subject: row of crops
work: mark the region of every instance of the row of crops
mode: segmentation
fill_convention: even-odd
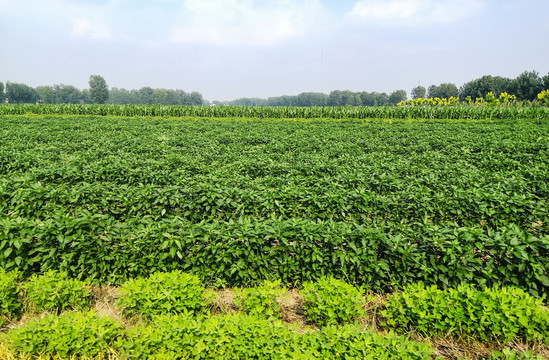
[[[51,269],[68,272],[72,277],[114,284],[157,271],[181,270],[198,275],[204,283],[215,286],[252,285],[269,278],[294,286],[329,274],[377,292],[388,292],[420,281],[446,289],[465,282],[478,286],[517,286],[537,297],[548,293],[549,285],[549,158],[549,123],[541,120],[455,121],[265,120],[249,119],[162,118],[24,115],[0,117],[0,268],[21,270],[25,276]]]
[[[265,107],[239,106],[178,106],[156,105],[120,105],[60,104],[0,104],[0,115],[14,115],[33,114],[50,115],[55,114],[62,115],[132,116],[206,117],[225,118],[230,117],[253,118],[292,118],[309,119],[322,118],[345,119],[376,119],[380,118],[391,119],[549,119],[549,107],[479,107],[463,105],[434,107],[430,106],[396,107],[392,106],[380,107]]]

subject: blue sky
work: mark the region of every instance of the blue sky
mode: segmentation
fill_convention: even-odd
[[[486,74],[514,77],[526,70],[536,70],[542,75],[549,73],[549,0],[341,0],[288,0],[270,1],[234,0],[0,0],[0,81],[21,82],[33,86],[65,83],[85,89],[90,74],[102,74],[110,87],[131,89],[146,86],[197,91],[209,100],[230,100],[242,97],[265,97],[297,94],[301,92],[341,90],[390,92],[402,88],[409,94],[413,87],[451,82],[458,86]]]

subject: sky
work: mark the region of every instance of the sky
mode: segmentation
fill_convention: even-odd
[[[413,87],[453,83],[458,86],[484,75],[515,77],[524,71],[538,71],[542,76],[549,73],[549,0],[541,0],[291,0],[0,0],[0,81],[24,83],[31,86],[66,84],[86,89],[91,74],[103,76],[111,88],[139,89],[144,86],[200,92],[206,100],[232,100],[244,97],[266,98],[283,95],[296,95],[302,92],[328,92],[336,90],[391,92],[403,88],[409,95]]]

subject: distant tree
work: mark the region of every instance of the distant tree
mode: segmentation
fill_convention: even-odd
[[[322,93],[310,92],[304,92],[296,96],[295,102],[295,106],[301,106],[305,107],[316,106],[326,106],[328,102],[328,95]]]
[[[142,87],[142,88],[138,90],[139,99],[139,103],[142,104],[153,104],[154,102],[154,91],[152,88],[148,87]]]
[[[466,83],[461,87],[459,92],[459,96],[462,100],[469,96],[472,99],[480,98],[484,98],[491,91],[497,98],[502,92],[512,93],[512,81],[511,79],[498,76],[492,77],[494,76],[486,75],[480,78],[470,81]]]
[[[348,90],[340,91],[342,90],[335,90],[330,93],[328,97],[328,103],[327,101],[328,106],[358,106],[362,105],[361,99],[359,93],[355,93]]]
[[[9,103],[36,103],[38,100],[38,93],[31,87],[25,84],[17,83],[12,83],[8,82],[6,85],[6,96]]]
[[[43,103],[50,104],[54,103],[54,92],[53,87],[49,86],[39,86],[35,89],[38,95],[39,101],[39,102]]]
[[[542,78],[543,86],[544,89],[547,90],[549,89],[549,72],[547,75]]]
[[[4,89],[4,85],[1,81],[0,84],[0,103],[4,103],[5,98]]]
[[[418,86],[412,89],[411,94],[412,98],[415,99],[421,98],[425,98],[427,90],[426,89],[426,88],[420,85],[418,85]]]
[[[203,95],[197,92],[191,92],[189,96],[190,98],[190,105],[202,105],[203,103]]]
[[[513,94],[516,95],[518,100],[535,100],[537,96],[543,89],[544,84],[542,79],[541,79],[536,71],[525,71],[522,73],[513,80],[512,85]]]
[[[83,97],[81,91],[72,85],[59,84],[53,86],[54,103],[63,104],[75,104],[83,102]]]
[[[389,96],[389,102],[391,105],[395,105],[400,102],[403,101],[407,100],[407,95],[405,90],[395,90],[397,91],[393,91]]]
[[[89,79],[89,84],[90,96],[94,103],[98,104],[102,104],[106,103],[109,97],[109,92],[107,84],[105,80],[102,76],[98,75],[91,75]]]
[[[111,88],[109,92],[109,103],[114,104],[137,104],[139,103],[138,99],[138,95],[137,91],[133,90],[127,90],[123,88]]]
[[[428,91],[428,97],[431,98],[436,98],[434,97],[443,98],[458,97],[459,95],[459,91],[456,85],[452,83],[443,83],[439,85],[438,86],[434,85],[429,86]]]

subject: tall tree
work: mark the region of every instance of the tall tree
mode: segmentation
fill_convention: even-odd
[[[543,89],[543,82],[539,75],[536,71],[525,71],[515,78],[512,83],[513,94],[516,95],[518,100],[535,100],[537,96]]]
[[[497,98],[502,92],[513,93],[512,88],[512,81],[511,79],[498,76],[485,75],[480,78],[470,81],[464,84],[460,89],[459,95],[462,100],[469,96],[473,99],[480,98],[484,98],[488,92],[492,92]]]
[[[4,103],[5,98],[4,91],[4,85],[1,81],[0,84],[0,103]]]
[[[549,90],[549,72],[547,75],[542,78],[543,86],[543,87],[545,90]]]
[[[31,87],[25,84],[17,83],[12,83],[8,82],[6,85],[6,96],[9,103],[36,103],[38,100],[38,95],[36,91]]]
[[[395,90],[397,91],[393,91],[389,96],[389,101],[391,105],[395,105],[402,101],[408,100],[407,99],[407,95],[405,90]]]
[[[89,79],[89,85],[90,95],[94,103],[99,104],[103,104],[107,102],[109,95],[108,87],[106,81],[102,76],[98,75],[91,75]]]
[[[49,104],[53,104],[55,100],[54,92],[53,87],[49,86],[39,86],[35,89],[37,93],[39,98],[39,102]]]
[[[411,94],[412,98],[415,99],[421,98],[425,98],[427,90],[426,89],[426,88],[420,85],[418,85],[418,86],[412,89]]]
[[[428,95],[431,99],[436,97],[441,98],[459,97],[459,91],[456,85],[452,83],[443,83],[438,86],[434,85],[429,86],[428,91]]]

